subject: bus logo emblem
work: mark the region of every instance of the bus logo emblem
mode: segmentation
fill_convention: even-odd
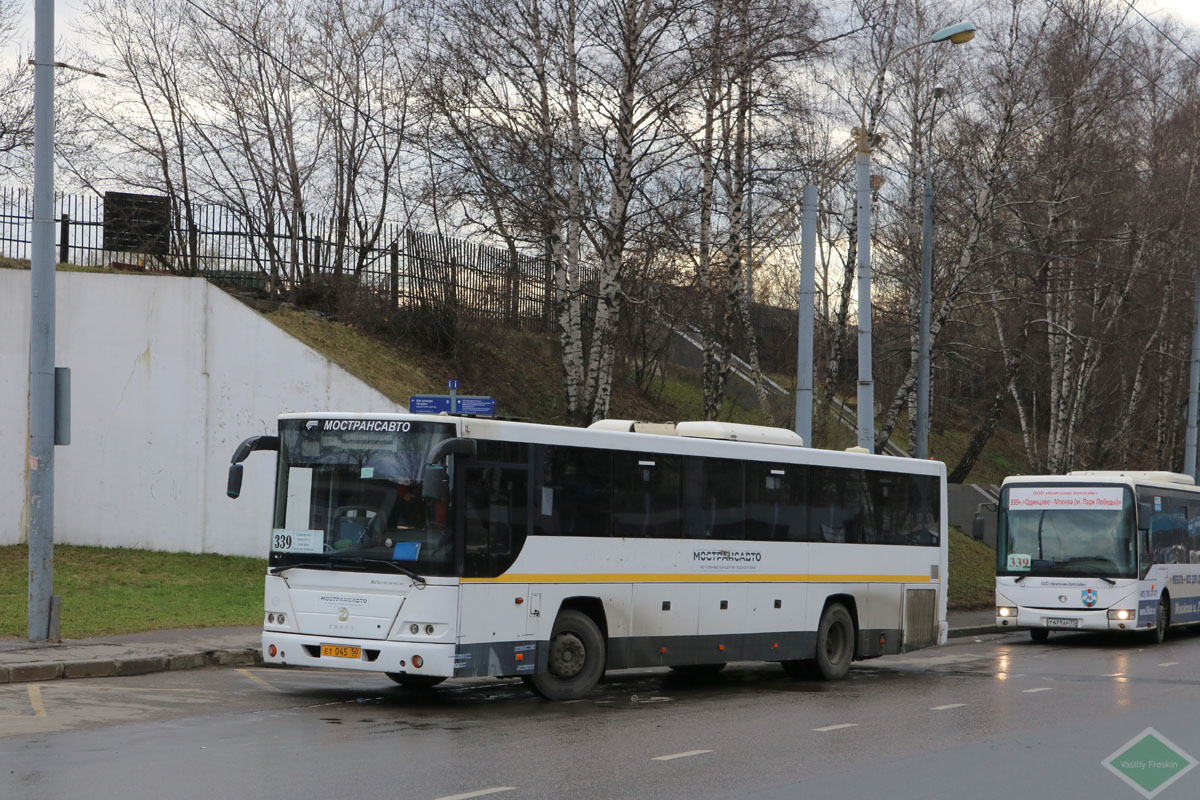
[[[337,614],[337,620],[340,622],[347,622],[349,617],[349,613],[347,608],[343,607],[338,609]]]
[[[1086,589],[1082,591],[1082,601],[1085,606],[1090,608],[1096,604],[1098,598],[1096,589]]]

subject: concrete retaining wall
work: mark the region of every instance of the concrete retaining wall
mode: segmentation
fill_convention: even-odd
[[[284,411],[321,410],[394,411],[403,408],[203,279],[158,276],[58,273],[56,365],[72,369],[72,444],[55,449],[55,542],[266,557],[274,463],[271,453],[252,455],[246,463],[243,497],[235,502],[225,496],[226,469],[235,446],[247,436],[274,431],[276,415]],[[0,545],[22,542],[26,536],[28,372],[30,272],[0,269],[0,530]]]

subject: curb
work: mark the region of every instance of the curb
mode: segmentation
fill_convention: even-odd
[[[1002,627],[994,625],[967,626],[949,629],[948,638],[955,638],[1015,632],[1027,630],[1023,627]]]
[[[43,681],[57,679],[94,678],[139,675],[157,672],[193,669],[211,666],[249,666],[263,663],[260,648],[246,648],[231,650],[222,649],[195,653],[140,656],[123,658],[23,664],[0,667],[0,684]]]

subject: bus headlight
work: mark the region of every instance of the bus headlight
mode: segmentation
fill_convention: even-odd
[[[1008,606],[999,606],[997,609],[997,616],[1006,618],[1011,617],[1015,617],[1017,614],[1017,608]]]
[[[1126,609],[1109,609],[1107,613],[1108,620],[1116,620],[1125,621],[1133,619],[1134,613],[1132,610]]]

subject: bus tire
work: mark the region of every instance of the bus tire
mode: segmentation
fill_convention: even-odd
[[[595,687],[603,674],[606,658],[605,642],[598,626],[586,613],[572,609],[562,609],[554,623],[548,647],[546,670],[530,676],[529,682],[534,692],[544,698],[557,701],[580,699],[587,696]]]
[[[841,603],[832,603],[823,611],[819,624],[817,634],[815,667],[819,678],[828,681],[839,680],[845,677],[848,672],[853,659],[855,634],[854,622],[848,610]]]
[[[1037,627],[1029,629],[1030,636],[1033,642],[1044,643],[1049,639],[1050,632],[1047,628],[1035,628]]]
[[[1150,644],[1160,644],[1163,642],[1169,622],[1169,608],[1166,594],[1165,593],[1160,596],[1157,612],[1155,626],[1144,634],[1146,642]]]
[[[419,675],[407,673],[402,673],[386,672],[385,675],[394,682],[407,688],[422,689],[431,688],[443,682],[447,678],[439,676]]]

